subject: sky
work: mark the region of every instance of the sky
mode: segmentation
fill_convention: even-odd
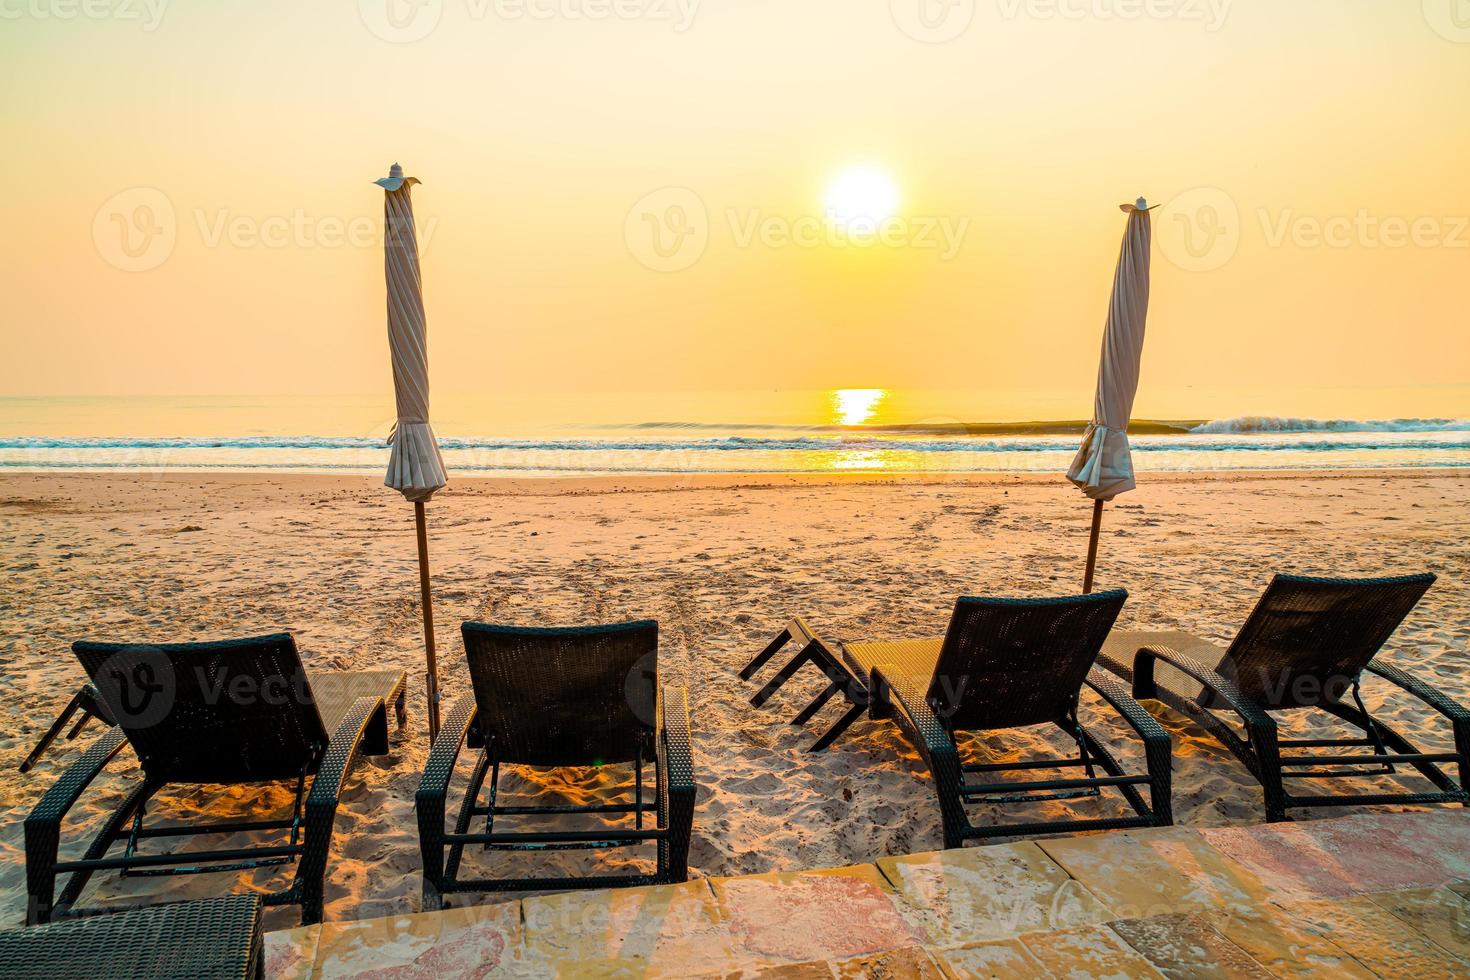
[[[1145,194],[1154,210],[1153,295],[1137,415],[1191,418],[1246,411],[1354,416],[1470,415],[1470,13],[1461,0],[620,0],[254,0],[0,0],[0,120],[8,178],[1,252],[0,395],[203,395],[359,396],[389,390],[377,178],[396,160],[415,177],[435,401],[665,392],[726,403],[725,392],[877,388],[969,392],[932,412],[1086,416],[1123,218],[1116,205]],[[1038,392],[1077,391],[1075,412],[1051,396]]]

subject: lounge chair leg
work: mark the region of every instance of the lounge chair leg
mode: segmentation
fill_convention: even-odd
[[[854,722],[862,716],[867,709],[867,705],[860,703],[854,703],[848,709],[810,748],[809,751],[815,752],[824,750]]]
[[[820,693],[793,719],[792,724],[798,726],[804,725],[814,715],[835,695],[842,689],[840,684],[833,682]]]
[[[747,681],[785,645],[791,638],[791,633],[789,629],[784,629],[758,654],[741,670],[739,676],[742,681]]]
[[[42,754],[51,746],[77,709],[84,694],[79,690],[71,699],[36,745],[28,756],[19,766],[20,772],[25,773],[29,771]],[[70,737],[75,737],[74,731]]]
[[[814,643],[807,646],[773,676],[770,681],[755,694],[750,700],[752,707],[760,707],[772,696],[805,664],[813,658]]]
[[[1247,739],[1248,749],[1254,756],[1258,768],[1257,775],[1262,786],[1268,823],[1286,821],[1286,792],[1283,782],[1278,737],[1274,725],[1247,723]]]
[[[66,736],[68,741],[74,740],[80,733],[89,721],[95,716],[87,709],[82,709],[82,715]]]

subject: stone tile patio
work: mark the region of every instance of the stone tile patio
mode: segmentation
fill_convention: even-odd
[[[279,931],[267,935],[267,976],[274,977],[689,977],[1139,977],[1464,976],[1470,973],[1470,813],[1442,810],[1237,828],[1167,828],[1023,842],[894,857],[847,868],[697,880],[674,886],[564,893],[426,913]]]

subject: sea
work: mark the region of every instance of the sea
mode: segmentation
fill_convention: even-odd
[[[500,393],[491,398],[448,396],[433,420],[450,474],[523,476],[725,473],[1063,473],[1077,449],[1086,418],[1000,417],[981,398],[874,388],[841,388],[809,391],[631,394],[582,392],[572,396]],[[0,471],[274,471],[372,473],[385,469],[394,414],[390,393],[386,396],[210,396],[0,397]],[[1129,431],[1139,473],[1192,471],[1447,468],[1470,467],[1470,410],[1433,416],[1343,417],[1221,413],[1190,418],[1135,418]]]

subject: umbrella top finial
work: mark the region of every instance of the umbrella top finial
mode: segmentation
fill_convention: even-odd
[[[1148,210],[1147,199],[1141,196],[1136,199],[1135,206],[1138,210]],[[393,165],[397,170],[397,164]]]
[[[388,177],[378,178],[374,183],[388,191],[396,191],[405,186],[410,186],[421,182],[415,177],[404,177],[403,168],[396,162],[391,165]]]

